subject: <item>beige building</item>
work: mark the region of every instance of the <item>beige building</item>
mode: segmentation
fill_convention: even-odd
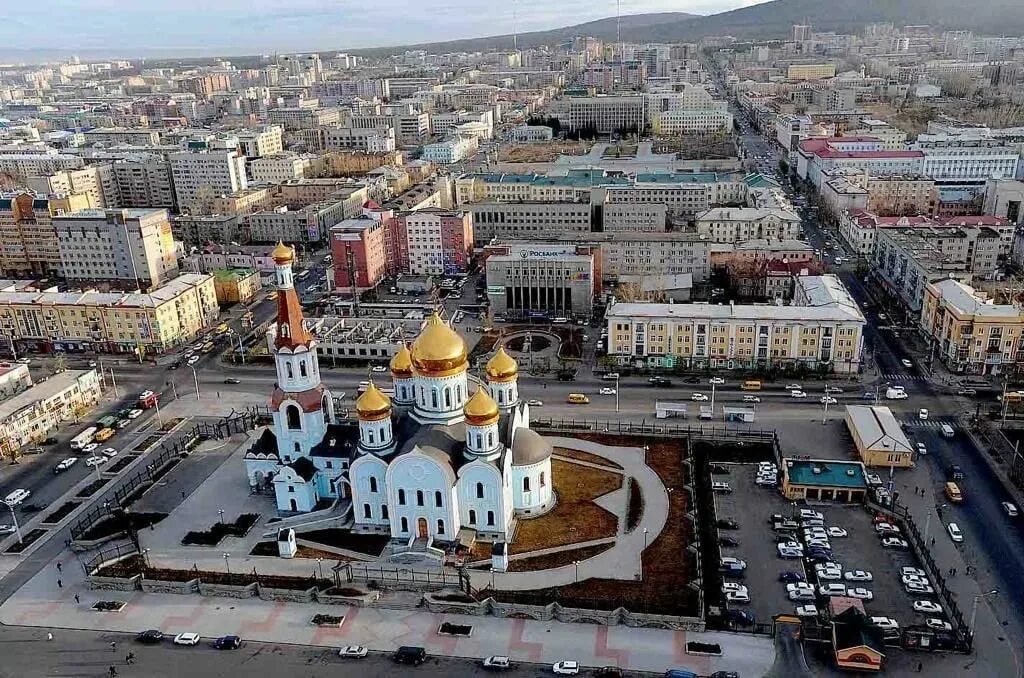
[[[788,306],[636,303],[616,303],[607,310],[608,353],[622,365],[635,364],[656,368],[768,369],[779,368],[818,370],[847,374],[857,374],[861,363],[864,317],[853,299],[835,276],[797,276],[793,304]]]
[[[741,242],[753,239],[784,240],[795,240],[801,235],[800,218],[796,213],[787,210],[775,209],[723,207],[709,209],[697,215],[696,220],[697,233],[715,242]]]
[[[836,73],[836,69],[835,64],[790,64],[787,70],[787,79],[792,80],[815,80],[834,77]]]
[[[27,187],[37,194],[49,195],[56,194],[66,195],[79,194],[85,194],[89,196],[89,208],[103,208],[107,206],[105,198],[111,194],[114,183],[112,169],[109,164],[97,164],[77,169],[67,169],[46,175],[29,177],[26,183]]]
[[[362,175],[376,168],[389,165],[402,166],[402,153],[398,151],[375,153],[369,153],[361,151],[332,151],[324,154],[323,159],[329,175],[336,176]]]
[[[238,303],[244,304],[254,300],[262,286],[259,272],[254,269],[219,269],[212,272],[217,300],[221,306]]]
[[[100,380],[96,370],[69,370],[53,375],[46,380],[0,403],[0,420],[4,424],[0,429],[0,458],[15,459],[25,447],[40,443],[54,432],[61,423],[68,421],[78,421],[97,404],[101,395]]]
[[[170,221],[166,209],[123,209],[119,210],[82,210],[71,214],[56,216],[53,221],[59,247],[63,275],[67,280],[94,283],[108,283],[126,288],[148,289],[158,287],[177,275],[178,268]]]
[[[30,275],[64,275],[59,244],[53,220],[55,216],[63,214],[67,215],[88,208],[91,199],[85,194],[58,196],[33,195],[29,192],[12,195],[0,195],[0,270],[6,277],[22,277]]]
[[[60,350],[73,351],[88,350],[123,353],[159,353],[190,342],[216,321],[219,312],[213,278],[207,275],[184,274],[150,293],[50,292],[0,292],[0,335],[12,337],[19,352],[27,351],[44,353]]]
[[[922,332],[934,341],[935,353],[951,371],[970,374],[987,374],[1014,373],[1024,358],[1024,310],[1017,304],[996,304],[983,293],[958,280],[942,280],[925,285],[920,324]]]
[[[271,188],[250,188],[233,193],[215,196],[210,200],[208,208],[203,204],[204,211],[208,209],[210,214],[229,215],[246,215],[266,209],[271,205]]]

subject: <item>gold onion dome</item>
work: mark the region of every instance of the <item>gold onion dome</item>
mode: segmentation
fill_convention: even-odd
[[[399,349],[390,362],[390,370],[394,378],[408,378],[412,376],[413,370],[412,356],[406,343],[402,342]]]
[[[271,251],[271,256],[277,264],[283,264],[294,260],[294,248],[287,246],[281,241],[279,241],[276,247]]]
[[[518,370],[518,363],[505,351],[504,346],[500,346],[498,350],[487,363],[486,368],[486,374],[489,381],[502,382],[509,381],[517,376]]]
[[[465,370],[467,366],[467,353],[465,341],[434,312],[428,319],[423,330],[413,343],[411,351],[412,363],[417,373],[426,376],[439,377],[452,375]]]
[[[499,417],[499,409],[493,398],[489,395],[484,387],[478,387],[475,393],[469,400],[464,407],[465,424],[476,426],[485,426],[493,424],[497,422]]]
[[[365,392],[358,398],[355,405],[359,419],[365,421],[373,421],[386,418],[390,416],[391,406],[391,402],[387,395],[385,394],[371,381]]]

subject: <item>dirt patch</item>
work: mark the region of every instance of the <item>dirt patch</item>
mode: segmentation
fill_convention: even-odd
[[[129,455],[123,456],[112,465],[104,469],[104,472],[116,474],[134,461],[140,455],[136,454],[134,455]]]
[[[551,345],[551,339],[542,335],[531,335],[530,352],[540,352],[548,349]],[[505,342],[506,349],[511,351],[520,352],[525,351],[526,341],[525,335],[521,335],[511,338]]]
[[[48,530],[38,528],[32,530],[27,533],[23,533],[21,542],[16,541],[5,551],[8,553],[21,553],[36,541],[48,532]]]
[[[623,478],[620,474],[555,459],[550,462],[557,502],[555,509],[540,518],[520,520],[510,549],[510,553],[520,553],[615,536],[618,522],[617,517],[594,503],[594,499],[622,487]]]
[[[473,603],[477,602],[475,598],[464,593],[449,593],[445,594],[432,595],[432,598],[439,601],[463,603]]]
[[[569,448],[555,447],[554,454],[582,461],[602,465],[622,471],[623,467],[617,463],[607,458],[595,454]]]
[[[629,483],[626,522],[626,531],[631,532],[637,525],[642,515],[644,505],[638,481],[633,477],[629,477]]]
[[[159,442],[164,435],[161,433],[156,433],[148,436],[139,443],[133,450],[137,452],[144,452]]]
[[[685,476],[682,462],[686,441],[681,439],[668,440],[638,436],[621,436],[601,434],[578,434],[577,437],[609,445],[640,447],[647,445],[646,462],[657,474],[669,491],[669,510],[665,528],[649,545],[642,555],[644,577],[639,581],[593,579],[570,585],[534,591],[493,591],[494,597],[501,601],[543,605],[556,601],[566,606],[608,610],[621,606],[629,610],[655,614],[694,615],[698,613],[697,593],[689,588],[690,570],[686,549],[693,539],[691,526],[686,516],[688,500],[684,488]]]
[[[131,530],[137,531],[160,522],[168,515],[164,513],[128,513],[120,511],[110,514],[90,527],[85,533],[81,535],[80,539],[88,541],[100,539]]]
[[[135,555],[100,569],[96,574],[100,576],[127,577],[141,574],[147,579],[160,581],[185,582],[198,579],[207,584],[218,585],[246,586],[258,582],[262,587],[301,591],[314,587],[324,590],[334,586],[334,582],[328,579],[314,576],[304,577],[268,575],[260,575],[256,568],[246,572],[220,572],[200,570],[196,568],[188,569],[171,569],[146,567],[141,555]]]
[[[83,498],[91,497],[97,491],[110,481],[107,479],[101,478],[94,481],[80,490],[76,495],[76,497]]]
[[[509,561],[509,571],[534,571],[548,569],[570,565],[574,562],[579,562],[597,556],[613,547],[614,543],[595,545],[535,557]]]
[[[205,531],[189,531],[182,540],[182,545],[200,545],[209,546],[216,545],[226,536],[243,537],[259,518],[259,514],[247,513],[238,516],[233,523],[216,523]]]
[[[360,534],[337,528],[331,528],[296,534],[297,538],[330,546],[353,551],[375,557],[379,556],[390,540],[390,536],[375,534]],[[337,559],[337,555],[332,557]]]
[[[335,596],[358,597],[368,594],[366,591],[345,587],[333,587],[325,591],[326,594]]]
[[[56,523],[68,515],[77,508],[81,504],[80,502],[68,501],[55,511],[44,517],[42,522],[47,523]]]

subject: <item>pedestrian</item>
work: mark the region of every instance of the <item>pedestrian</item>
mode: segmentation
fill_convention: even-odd
[[[135,661],[136,657],[133,651],[130,651],[127,657],[127,663],[132,665]]]
[[[56,568],[58,572],[58,573],[62,572],[62,566],[61,562],[58,561],[56,564]]]
[[[118,674],[117,670],[115,666],[111,665],[108,670],[108,671],[110,678],[112,678],[118,675]]]
[[[953,576],[955,577],[957,574],[958,568],[954,567],[953,570]]]
[[[112,652],[116,652],[116,641],[112,641],[110,644],[110,645]]]
[[[53,636],[52,632],[48,632],[47,635],[47,641],[51,641],[53,640]]]
[[[923,663],[919,661],[917,665],[916,671],[918,672],[922,672],[923,670]]]
[[[74,597],[76,604],[80,604],[80,598],[78,593],[77,593],[73,595],[75,596]]]
[[[57,581],[58,588],[61,589],[62,587],[62,580],[58,578]]]
[[[931,537],[930,544],[930,546],[934,546],[935,544],[935,537]]]

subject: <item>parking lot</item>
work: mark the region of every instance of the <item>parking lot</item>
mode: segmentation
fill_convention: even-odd
[[[825,526],[845,528],[849,536],[830,538],[834,561],[842,565],[843,571],[866,570],[872,574],[872,582],[837,581],[851,587],[860,587],[873,592],[873,598],[863,602],[869,616],[887,616],[896,619],[902,628],[923,624],[926,618],[934,616],[915,612],[911,605],[915,599],[937,600],[934,596],[910,595],[902,587],[900,569],[905,566],[922,567],[910,551],[883,547],[872,522],[872,514],[859,505],[823,504],[816,503],[798,507],[783,497],[776,488],[756,486],[757,464],[722,464],[731,472],[712,476],[714,480],[729,482],[732,493],[715,493],[716,519],[732,519],[739,523],[738,529],[721,529],[718,535],[735,539],[739,546],[721,546],[721,555],[742,558],[748,565],[740,582],[748,588],[750,603],[729,605],[750,611],[758,622],[769,622],[775,614],[794,612],[797,605],[808,604],[816,601],[793,602],[788,599],[785,584],[779,581],[780,572],[789,571],[804,575],[816,588],[819,584],[812,567],[802,558],[784,559],[778,555],[776,539],[782,534],[774,531],[768,519],[775,513],[788,517],[801,508],[809,508],[823,514]],[[827,606],[819,596],[819,611]]]

